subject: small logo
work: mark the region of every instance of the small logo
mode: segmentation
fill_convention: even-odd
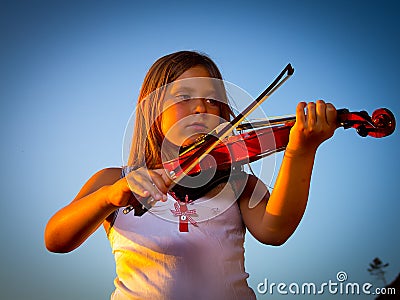
[[[339,282],[343,282],[347,280],[348,278],[348,277],[347,273],[343,271],[339,271],[336,276],[336,277]]]

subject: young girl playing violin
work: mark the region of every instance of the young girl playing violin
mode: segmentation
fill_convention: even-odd
[[[80,246],[99,226],[103,225],[115,256],[117,278],[111,299],[255,299],[255,293],[247,284],[248,275],[244,269],[244,237],[246,228],[261,243],[272,245],[281,245],[292,235],[301,220],[307,204],[311,176],[316,150],[320,144],[332,136],[336,128],[336,110],[333,105],[319,100],[314,103],[299,103],[296,110],[296,122],[291,130],[289,140],[275,185],[271,195],[263,183],[254,175],[247,175],[215,185],[190,204],[189,199],[178,199],[171,191],[175,183],[161,163],[181,147],[189,146],[203,134],[210,132],[223,122],[230,120],[232,111],[223,95],[219,95],[212,84],[191,84],[182,92],[177,84],[196,78],[222,80],[221,74],[212,60],[203,54],[190,51],[181,51],[163,57],[156,61],[146,75],[140,93],[130,158],[128,168],[107,168],[96,173],[87,181],[71,203],[57,212],[48,222],[45,232],[46,249],[53,252],[69,252]],[[214,213],[213,217],[200,218],[206,206]],[[141,211],[148,201],[152,202],[147,213]],[[122,213],[126,206],[134,207],[134,212]],[[172,209],[163,207],[172,202]],[[249,205],[250,201],[256,201],[256,206]],[[215,101],[220,96],[224,101]],[[179,227],[174,218],[180,222]]]

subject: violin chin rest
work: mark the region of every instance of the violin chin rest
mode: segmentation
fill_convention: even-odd
[[[189,175],[185,176],[182,180],[171,189],[179,199],[184,203],[187,195],[189,200],[190,201],[194,201],[202,197],[218,185],[241,176],[246,176],[246,174],[240,167],[238,171],[236,168],[230,169],[223,170],[206,170],[201,172],[201,174]],[[203,178],[198,178],[194,179],[195,176],[200,176],[204,178],[208,178],[207,182],[202,185],[194,187],[189,186],[193,186],[193,182],[201,182]],[[215,172],[214,176],[210,180],[210,172]]]

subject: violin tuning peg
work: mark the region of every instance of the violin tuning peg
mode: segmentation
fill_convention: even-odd
[[[365,126],[361,125],[356,128],[356,132],[362,137],[366,137],[368,136],[368,132],[369,132],[367,128]]]

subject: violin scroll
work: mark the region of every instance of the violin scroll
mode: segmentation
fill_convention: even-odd
[[[373,112],[371,116],[365,111],[355,112],[350,112],[346,109],[338,109],[338,121],[339,125],[345,128],[355,128],[358,134],[363,137],[370,136],[376,138],[381,138],[390,135],[394,132],[396,125],[395,118],[393,114],[389,109],[383,108],[379,108]]]
[[[376,127],[377,128],[379,128],[379,132],[374,135],[371,136],[375,137],[382,137],[387,136],[393,133],[395,129],[396,124],[394,115],[393,114],[390,110],[383,108],[382,108],[375,110],[372,114],[372,121]]]

